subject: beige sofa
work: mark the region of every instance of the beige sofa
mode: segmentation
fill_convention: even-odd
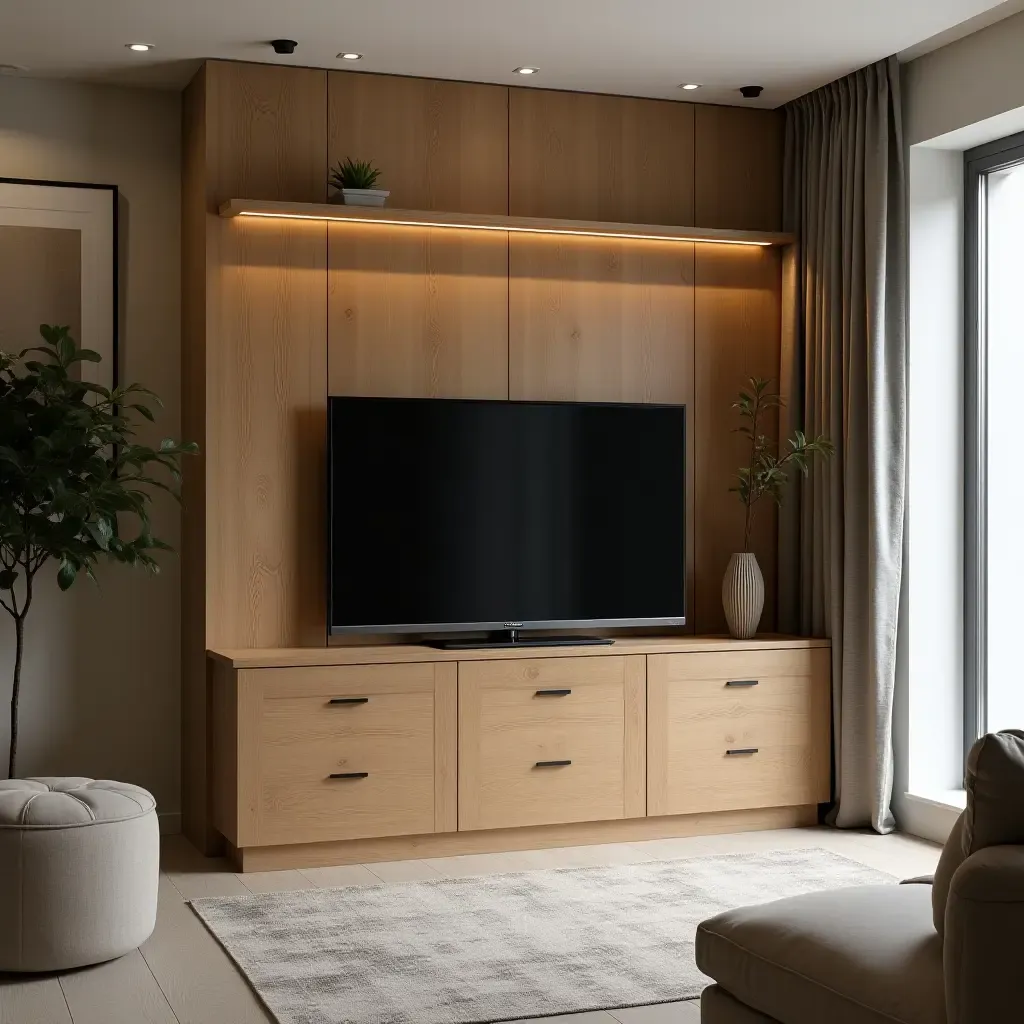
[[[697,965],[717,983],[703,991],[700,1016],[704,1024],[977,1024],[1024,1021],[1024,733],[1015,731],[986,736],[971,751],[966,772],[967,808],[950,835],[934,877],[894,886],[872,886],[812,894],[721,914],[699,926],[696,945]]]

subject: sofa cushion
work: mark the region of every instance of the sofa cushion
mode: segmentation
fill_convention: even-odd
[[[966,858],[963,847],[965,812],[960,815],[949,834],[934,874],[932,892],[932,906],[934,927],[941,937],[944,933],[944,926],[946,907],[951,882],[954,874]]]
[[[930,887],[919,885],[900,886],[870,886],[816,893],[727,912],[699,925],[696,942],[697,966],[740,1002],[784,1024],[945,1024],[942,942],[932,926]]]
[[[1024,844],[1024,733],[1016,729],[987,735],[978,740],[968,755],[965,782],[967,801],[963,832],[963,853],[965,858],[982,849],[995,845]]]

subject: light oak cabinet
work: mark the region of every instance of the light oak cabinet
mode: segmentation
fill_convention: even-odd
[[[830,793],[830,650],[820,648],[807,650],[746,651],[709,654],[656,655],[648,658],[648,813],[655,816],[808,804],[828,801]]]
[[[645,815],[644,768],[645,729],[644,658],[613,656],[462,663],[459,672],[459,830],[471,830],[638,817]]]
[[[456,665],[397,665],[272,669],[238,673],[238,680],[225,680],[214,696],[214,715],[222,734],[234,739],[236,786],[214,796],[216,827],[238,847],[346,840],[453,830],[456,826],[455,799],[456,731]],[[222,773],[232,766],[221,763]]]
[[[817,822],[817,805],[830,798],[830,651],[827,641],[761,640],[748,642],[684,637],[621,639],[613,647],[445,652],[418,646],[213,652],[210,693],[213,826],[227,839],[242,870],[408,858],[790,826]]]

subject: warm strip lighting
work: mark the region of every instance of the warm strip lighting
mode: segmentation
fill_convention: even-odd
[[[436,228],[549,235],[561,235],[670,242],[689,242],[707,244],[755,247],[770,247],[772,242],[745,240],[617,232],[605,232],[594,230],[531,227],[504,225],[485,225],[448,222],[349,217],[333,217],[328,215],[248,211],[240,211],[234,216],[273,219],[327,221],[342,223],[371,224],[387,226],[403,226],[423,228]]]

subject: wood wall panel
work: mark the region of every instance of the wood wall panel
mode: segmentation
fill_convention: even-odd
[[[379,187],[390,190],[389,206],[405,209],[507,214],[508,208],[508,89],[500,86],[338,71],[329,73],[329,127],[328,158],[331,166],[344,159],[369,160],[382,170]]]
[[[695,259],[695,390],[697,397],[695,416],[696,452],[695,487],[697,498],[695,528],[696,566],[696,628],[699,633],[725,632],[726,626],[721,600],[721,583],[730,554],[743,548],[743,509],[737,496],[729,491],[739,466],[749,464],[749,446],[734,429],[740,422],[732,404],[749,376],[769,377],[777,387],[780,368],[781,288],[781,254],[773,248],[748,249],[698,244]],[[757,507],[752,543],[765,579],[765,608],[760,628],[765,633],[775,629],[776,587],[776,514],[774,506],[767,497]],[[765,434],[777,438],[778,418],[774,415],[765,421]]]
[[[322,551],[323,477],[326,393],[326,227],[293,222],[231,222],[217,216],[220,202],[235,197],[325,202],[327,72],[266,65],[209,62],[190,87],[184,106],[183,245],[184,332],[183,336],[184,430],[204,451],[189,472],[202,471],[202,481],[187,480],[185,530],[183,736],[184,821],[189,837],[209,851],[213,848],[207,813],[208,713],[204,650],[228,638],[247,646],[323,643],[326,635]]]
[[[207,76],[208,182],[216,209],[225,199],[237,198],[311,202],[327,201],[326,166],[327,71],[262,64],[210,62],[206,65]]]
[[[210,359],[208,424],[207,643],[220,642],[220,636],[250,647],[326,643],[326,624],[323,544],[325,497],[327,362],[326,224],[245,220],[230,225],[221,252],[219,317],[210,324],[220,353],[216,366]]]
[[[330,394],[387,397],[508,398],[508,252],[506,235],[437,229],[387,228],[331,224],[329,251],[329,386]]]
[[[685,225],[693,225],[694,107],[685,103],[521,88],[509,90],[509,214],[514,215],[607,221]]]
[[[326,380],[327,229],[323,223],[227,221],[215,215],[221,201],[234,196],[320,202],[326,199],[327,72],[278,66],[213,62],[207,65],[208,288],[206,357],[207,431],[207,645],[228,635],[249,646],[323,643],[326,634],[321,557]]]
[[[651,242],[512,235],[509,240],[509,398],[520,400],[678,403],[687,405],[687,522],[694,522],[694,469],[694,246]],[[687,531],[687,609],[693,609],[693,529]]]
[[[723,630],[719,587],[728,555],[739,543],[741,508],[726,488],[740,459],[730,402],[746,374],[779,375],[779,254],[770,250],[540,237],[220,219],[218,204],[232,198],[324,202],[328,164],[350,154],[381,165],[392,206],[616,221],[771,229],[779,228],[782,119],[774,112],[264,65],[209,62],[186,91],[183,113],[183,430],[204,452],[187,463],[183,536],[184,808],[187,834],[208,848],[206,647],[285,647],[324,644],[323,475],[326,395],[339,394],[685,402],[688,407],[688,604],[691,629]],[[769,592],[763,628],[774,625],[775,571],[774,514],[762,509],[756,541]]]
[[[695,204],[693,225],[705,227],[725,227],[755,230],[781,230],[784,114],[780,111],[721,106],[700,105],[695,108]]]

